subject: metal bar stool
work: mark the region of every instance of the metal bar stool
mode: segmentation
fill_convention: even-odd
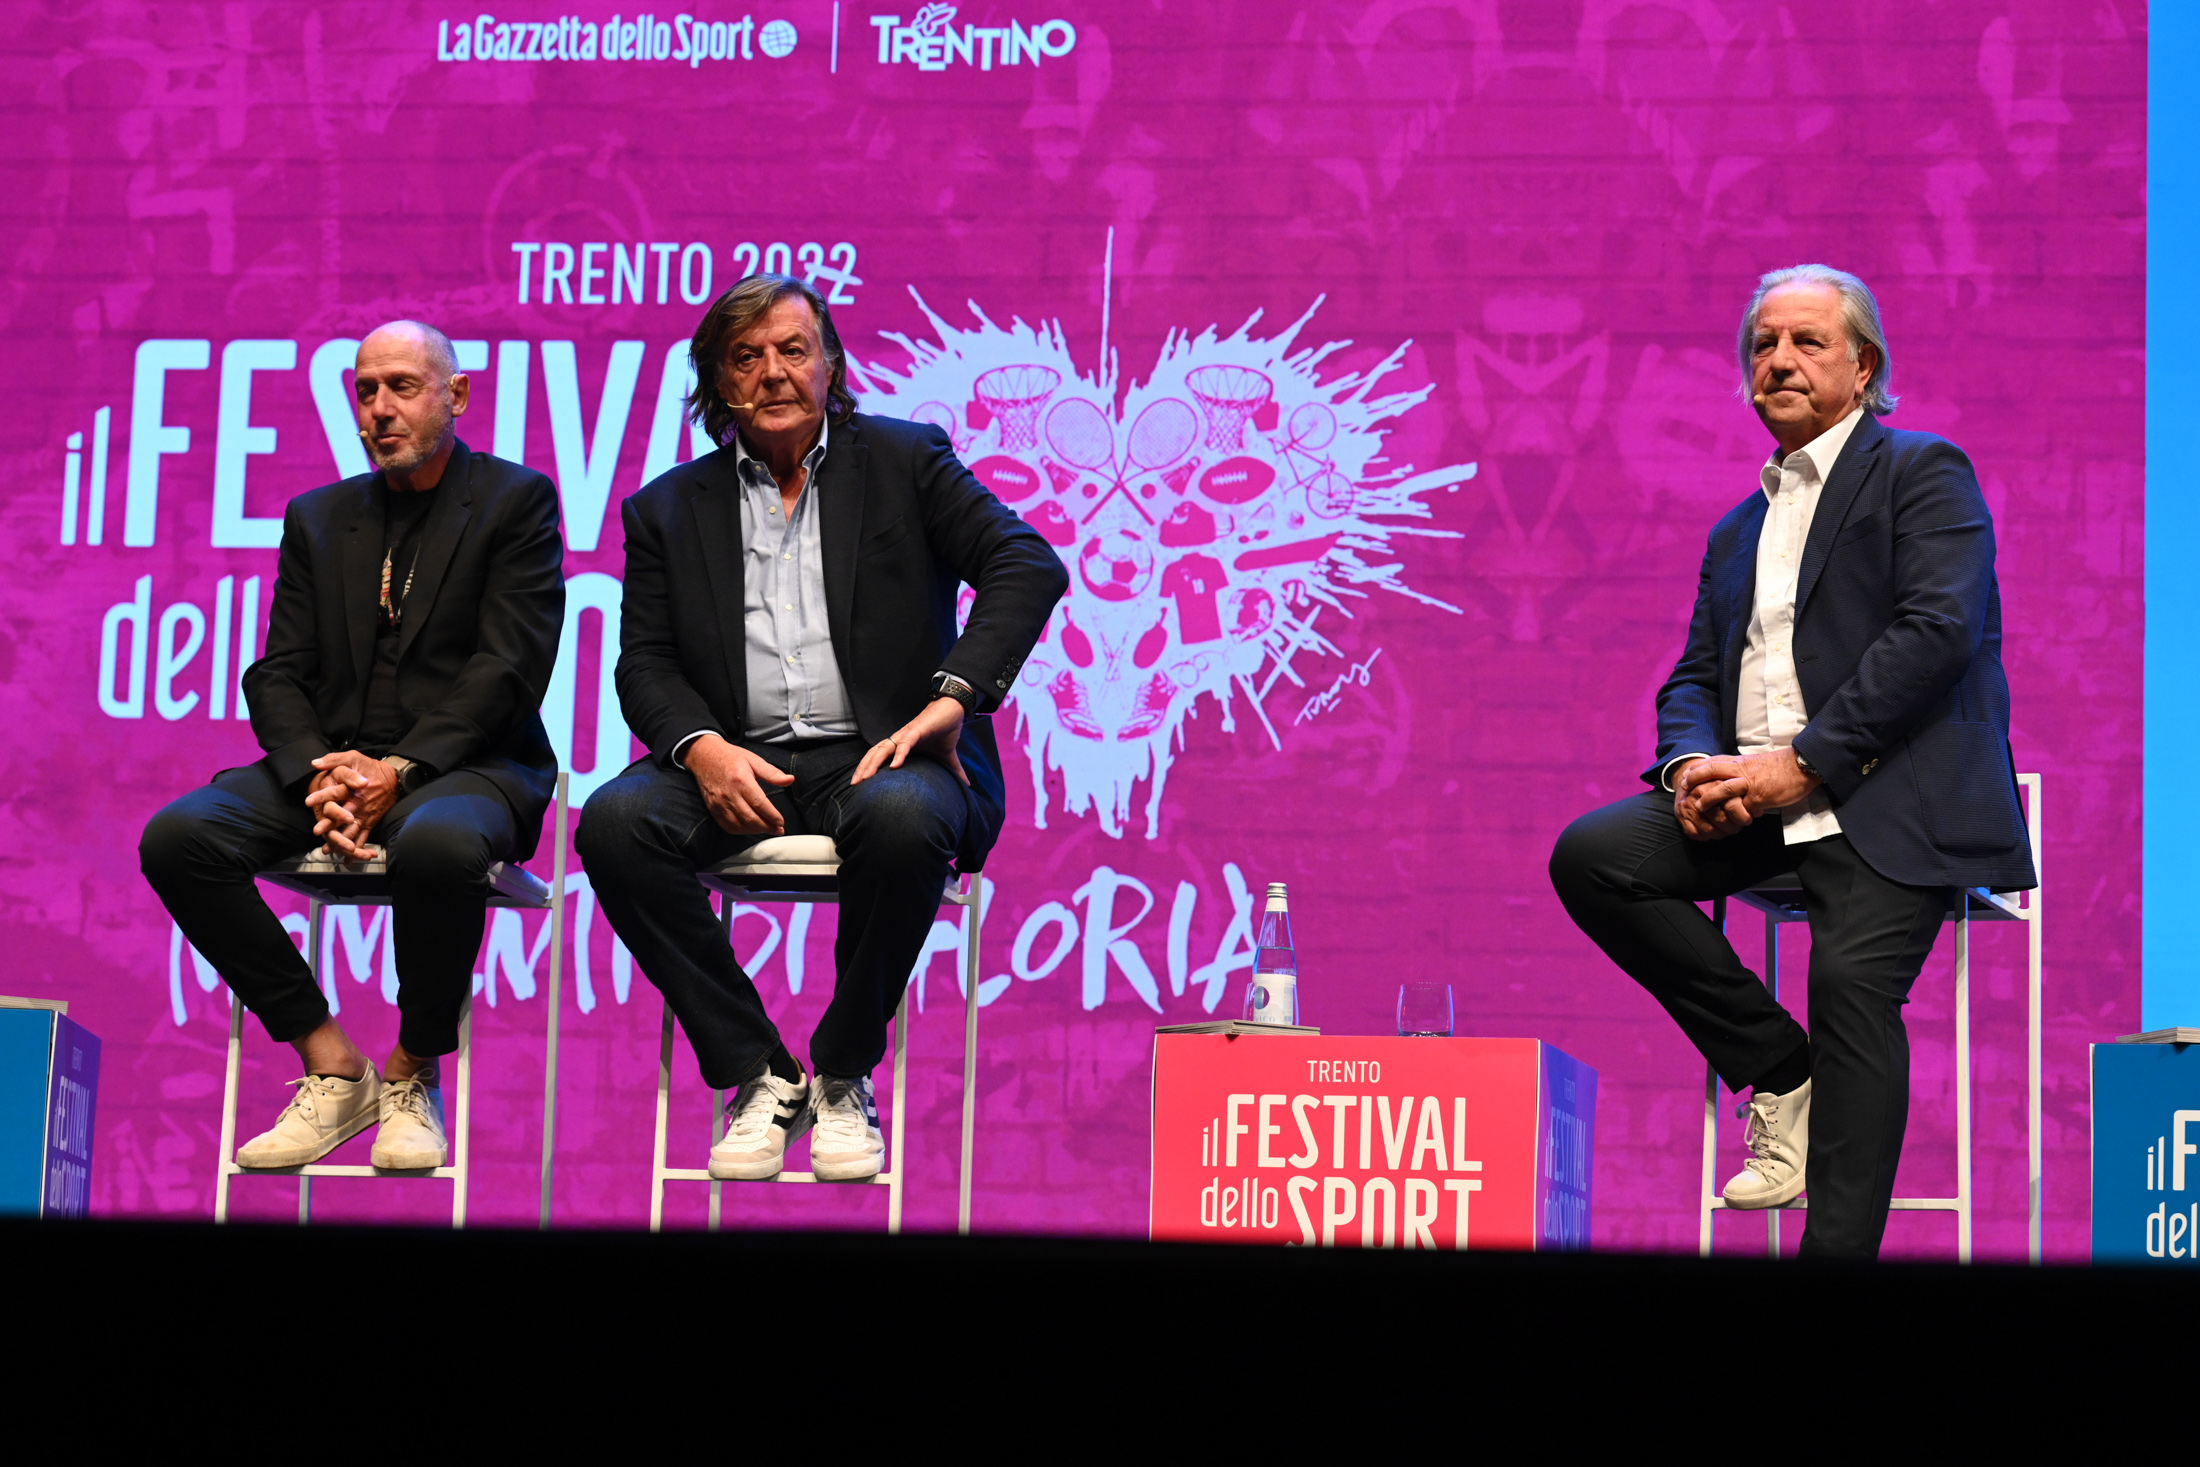
[[[813,904],[839,901],[839,857],[832,839],[821,836],[783,836],[762,839],[724,863],[698,874],[698,880],[721,896],[721,920],[730,944],[736,900]],[[969,1233],[974,1142],[980,936],[983,917],[981,883],[975,871],[951,876],[940,903],[962,908],[962,964],[966,1011],[957,1233]],[[650,1230],[661,1231],[665,1182],[700,1181],[709,1183],[708,1229],[716,1232],[720,1223],[722,1184],[704,1169],[668,1166],[668,1121],[675,1020],[668,1003],[663,1010],[652,1166]],[[894,1020],[894,1063],[891,1110],[884,1129],[888,1164],[871,1181],[888,1189],[888,1233],[900,1233],[905,1174],[904,1117],[909,999],[906,988]],[[802,1183],[818,1181],[813,1173],[782,1171],[774,1181]],[[724,1091],[712,1090],[712,1122],[714,1130],[723,1111]]]
[[[1969,888],[1948,915],[1955,925],[1956,1196],[1892,1198],[1891,1209],[1906,1211],[1949,1211],[1957,1214],[1958,1260],[1968,1264],[1972,1252],[1969,931],[1971,921],[2019,921],[2028,924],[2027,1058],[2028,1260],[2037,1265],[2041,1257],[2041,888],[2018,894],[1997,894],[1982,888]],[[1764,982],[1777,998],[1779,981],[1778,933],[1781,925],[1808,920],[1799,880],[1790,874],[1735,895],[1734,899],[1765,914]],[[1707,1065],[1699,1226],[1699,1255],[1712,1255],[1713,1213],[1727,1208],[1717,1189],[1718,1075]],[[2041,872],[2041,811],[2039,774],[2019,774],[2035,872]],[[1768,1257],[1780,1254],[1780,1211],[1808,1209],[1807,1195],[1780,1207],[1765,1209]],[[1714,903],[1714,919],[1724,931],[1728,903],[1723,897]]]
[[[470,1159],[470,1037],[471,995],[462,1004],[458,1030],[455,1102],[450,1137],[453,1161],[430,1170],[386,1171],[367,1165],[310,1164],[284,1168],[243,1168],[236,1163],[234,1153],[244,1008],[232,995],[214,1220],[225,1224],[231,1178],[242,1175],[299,1177],[299,1225],[309,1224],[312,1177],[374,1177],[396,1179],[449,1179],[454,1183],[452,1227],[464,1227]],[[281,862],[258,874],[260,879],[308,897],[307,962],[317,981],[333,982],[321,972],[323,913],[328,906],[388,906],[391,900],[386,859],[347,863],[320,850]],[[554,1058],[556,1002],[560,986],[564,904],[556,898],[564,888],[568,776],[562,770],[557,777],[554,816],[554,880],[549,884],[515,864],[500,862],[490,867],[490,908],[548,909],[552,926],[549,982],[552,1054]]]

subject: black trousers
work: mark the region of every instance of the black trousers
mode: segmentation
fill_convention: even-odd
[[[1881,1243],[1907,1119],[1910,1054],[1901,1009],[1951,905],[1951,891],[1901,885],[1875,873],[1844,836],[1788,846],[1777,816],[1763,817],[1737,835],[1702,843],[1682,832],[1667,794],[1652,791],[1589,812],[1563,832],[1549,861],[1552,884],[1576,924],[1665,1008],[1732,1090],[1750,1085],[1808,1042],[1813,1086],[1807,1167],[1810,1202],[1803,1254],[1873,1259]],[[1812,943],[1808,977],[1809,1034],[1770,994],[1696,903],[1727,896],[1789,871],[1798,874],[1806,899]]]
[[[303,957],[254,885],[254,872],[315,847],[314,817],[302,800],[285,792],[263,764],[224,771],[163,809],[148,822],[140,844],[141,869],[194,948],[206,957],[274,1039],[283,1043],[305,1036],[330,1017],[327,1004]],[[463,770],[435,779],[394,804],[370,837],[388,852],[401,1020],[400,1044],[422,1058],[450,1053],[457,1048],[457,1022],[481,941],[490,867],[515,849],[516,825],[508,804],[492,782]]]
[[[744,742],[744,747],[796,777],[793,785],[768,791],[791,833],[834,838],[841,860],[835,991],[811,1041],[811,1063],[820,1074],[843,1078],[866,1076],[884,1056],[887,1029],[936,914],[954,857],[973,812],[971,795],[946,766],[918,756],[855,787],[849,779],[868,746],[860,737],[783,745]],[[605,914],[652,982],[662,991],[694,1047],[703,1078],[713,1089],[732,1089],[756,1073],[782,1041],[752,981],[741,969],[695,874],[760,838],[726,832],[714,822],[692,775],[645,758],[590,796],[575,841]]]

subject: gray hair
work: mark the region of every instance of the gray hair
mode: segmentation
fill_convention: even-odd
[[[1899,399],[1887,390],[1891,375],[1891,359],[1876,300],[1864,282],[1853,274],[1814,262],[1772,271],[1762,276],[1743,314],[1738,337],[1738,356],[1744,379],[1743,394],[1748,395],[1757,317],[1762,301],[1772,291],[1790,285],[1818,285],[1831,288],[1840,296],[1849,361],[1858,361],[1862,344],[1874,348],[1876,365],[1864,389],[1861,406],[1878,417],[1894,412]]]

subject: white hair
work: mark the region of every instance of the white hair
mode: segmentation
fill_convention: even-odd
[[[1862,407],[1879,417],[1893,412],[1900,400],[1887,390],[1891,375],[1891,357],[1874,295],[1861,279],[1847,272],[1814,262],[1776,270],[1762,276],[1742,316],[1738,342],[1738,356],[1744,379],[1743,394],[1748,394],[1757,316],[1763,300],[1772,291],[1790,285],[1822,285],[1838,293],[1850,362],[1858,361],[1863,344],[1875,349],[1875,366],[1862,394]]]

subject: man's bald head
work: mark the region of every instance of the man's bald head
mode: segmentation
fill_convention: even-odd
[[[443,331],[420,321],[400,320],[381,325],[362,340],[357,354],[354,383],[362,440],[375,464],[382,469],[394,488],[430,487],[436,481],[455,441],[454,419],[465,411],[469,393],[469,379],[457,370],[454,347]]]
[[[400,342],[411,343],[424,357],[439,379],[446,382],[458,373],[453,343],[443,332],[431,325],[417,320],[400,319],[378,327],[361,342],[361,356],[365,355],[370,345],[393,345]]]

